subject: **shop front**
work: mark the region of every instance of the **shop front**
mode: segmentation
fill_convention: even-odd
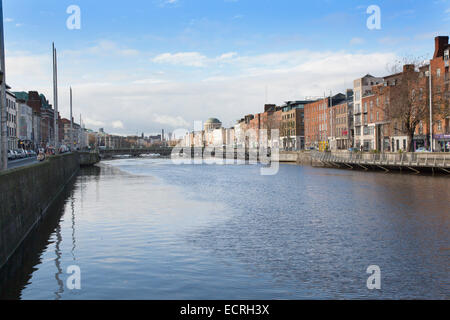
[[[428,149],[428,145],[429,136],[425,135],[415,135],[413,141],[414,147],[414,151],[416,151],[418,149]]]
[[[438,152],[450,152],[450,134],[440,134],[438,135],[434,135],[435,147],[435,151]]]

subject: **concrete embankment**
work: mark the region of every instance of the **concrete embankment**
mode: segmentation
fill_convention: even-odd
[[[81,152],[79,153],[80,159],[80,166],[84,167],[85,166],[91,166],[101,161],[99,153],[95,152]]]
[[[307,165],[314,166],[318,165],[311,155],[312,154],[308,151],[282,151],[279,156],[279,160],[280,162],[289,163],[295,163],[301,165]]]
[[[62,191],[67,184],[77,175],[81,165],[90,165],[96,163],[95,158],[98,155],[87,153],[70,153],[72,154],[59,155],[50,157],[45,161],[37,164],[10,170],[0,173],[0,267],[1,269],[33,228],[46,214],[49,207]]]

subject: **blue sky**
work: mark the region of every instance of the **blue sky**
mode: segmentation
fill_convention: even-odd
[[[373,1],[199,0],[130,0],[125,2],[93,0],[4,0],[4,9],[8,83],[16,90],[40,90],[51,97],[51,44],[54,40],[59,51],[60,69],[60,103],[63,116],[67,114],[67,87],[72,84],[75,92],[77,110],[82,113],[88,125],[95,129],[102,126],[111,132],[129,134],[143,131],[147,133],[157,132],[161,129],[189,128],[195,120],[203,120],[212,116],[220,118],[227,126],[245,114],[262,111],[268,91],[267,102],[279,104],[287,100],[319,95],[332,90],[336,92],[351,86],[351,81],[363,74],[384,75],[387,71],[387,65],[404,56],[418,56],[429,57],[433,52],[433,36],[448,35],[450,28],[450,0],[420,1],[405,0]],[[367,9],[371,5],[378,5],[381,10],[381,30],[370,30],[366,27]],[[81,10],[81,30],[66,29],[68,5],[78,5]]]

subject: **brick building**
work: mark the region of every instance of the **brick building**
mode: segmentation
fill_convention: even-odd
[[[325,98],[316,101],[307,103],[304,108],[305,126],[305,146],[307,149],[314,148],[320,148],[328,145],[327,119],[328,113],[328,107],[330,102],[329,98]]]
[[[330,150],[346,150],[353,146],[352,134],[353,130],[353,92],[350,88],[346,93],[345,97],[341,100],[337,100],[329,109],[329,118],[332,120],[329,122],[330,140]]]
[[[282,105],[281,123],[280,138],[282,142],[282,148],[285,150],[301,150],[305,149],[305,106],[312,101],[287,101],[283,107]]]
[[[430,61],[432,82],[433,98],[433,108],[437,112],[433,112],[433,134],[434,150],[450,152],[450,108],[449,104],[450,98],[450,92],[449,88],[450,80],[449,66],[450,62],[450,51],[449,36],[441,36],[435,38],[435,51],[433,57]]]
[[[353,121],[354,125],[354,147],[358,149],[362,146],[366,152],[375,148],[374,128],[368,126],[369,122],[369,114],[371,97],[373,94],[372,87],[383,83],[384,79],[367,74],[367,75],[354,81],[354,89],[353,87],[354,95],[354,117]]]

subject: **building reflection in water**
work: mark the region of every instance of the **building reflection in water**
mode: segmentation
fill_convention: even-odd
[[[61,230],[61,218],[64,212],[69,198],[71,208],[72,246],[71,252],[73,261],[76,261],[76,216],[74,192],[75,188],[79,186],[83,191],[83,184],[87,183],[87,179],[96,178],[100,173],[100,168],[96,167],[82,169],[79,176],[73,179],[66,187],[61,194],[50,207],[43,221],[37,225],[10,259],[8,263],[0,270],[0,300],[16,300],[22,298],[22,292],[31,282],[32,276],[35,271],[37,266],[43,263],[43,253],[51,246],[55,243],[55,263],[56,271],[55,276],[57,287],[54,293],[57,300],[61,299],[64,292],[64,279],[65,273],[61,265],[62,257],[62,253],[61,246],[63,242],[63,236]]]

